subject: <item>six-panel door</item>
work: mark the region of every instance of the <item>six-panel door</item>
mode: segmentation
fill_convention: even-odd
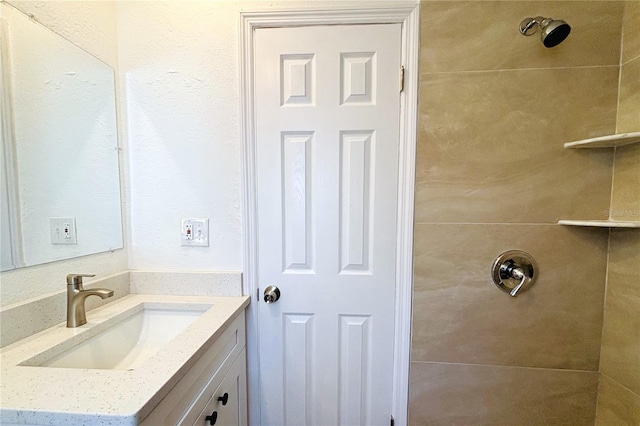
[[[261,419],[263,425],[388,425],[391,411],[395,286],[399,116],[400,104],[399,85],[401,28],[399,24],[257,29],[255,39],[255,78],[259,248],[258,275],[260,290],[272,284],[280,288],[281,298],[274,304],[259,303],[259,343],[261,400]]]

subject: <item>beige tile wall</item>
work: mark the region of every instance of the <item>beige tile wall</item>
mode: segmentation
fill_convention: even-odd
[[[595,1],[587,3],[583,1],[423,1],[421,18],[421,73],[464,71],[576,67],[599,65],[619,65],[620,57],[621,18],[623,6],[622,2]],[[539,35],[524,38],[518,34],[518,26],[522,19],[539,15],[566,20],[572,27],[572,35],[558,49],[546,49],[540,42]]]
[[[592,230],[567,228],[556,225],[456,224],[417,224],[415,236],[415,285],[412,359],[416,362],[446,362],[587,370],[598,371],[606,262],[606,240],[601,234]],[[497,255],[511,248],[523,248],[536,259],[540,272],[539,280],[529,291],[514,299],[491,284],[489,269]]]
[[[612,150],[564,150],[563,142],[614,133],[615,125],[615,107],[617,100],[618,66],[602,67],[541,69],[480,72],[422,73],[420,83],[420,118],[416,199],[416,218],[417,222],[496,223],[555,223],[559,219],[606,219],[605,211],[610,202]],[[515,34],[522,43],[531,41],[517,34],[517,29]],[[534,51],[537,45],[527,46],[522,49]]]
[[[640,399],[638,395],[625,388],[602,373],[599,386],[596,426],[634,426],[640,424]]]
[[[610,207],[613,152],[609,150],[564,150],[563,142],[615,133],[620,56],[620,43],[624,4],[616,1],[569,2],[507,1],[436,2],[426,1],[421,4],[420,120],[417,168],[413,340],[410,392],[410,423],[416,425],[503,425],[594,424],[598,380],[608,236],[607,230],[566,228],[555,224],[559,218],[606,219]],[[493,259],[506,249],[522,249],[534,255],[540,266],[539,280],[531,290],[514,299],[494,286],[489,275]],[[570,22],[574,31],[564,43],[553,49],[545,49],[538,36],[522,37],[517,29],[522,18],[544,14]]]
[[[598,399],[596,424],[600,426],[619,425],[640,425],[640,230],[611,231],[600,370],[601,376]],[[640,2],[632,1],[625,4],[624,17],[620,93],[617,129],[618,133],[640,131]],[[611,213],[613,219],[640,221],[640,144],[616,148]]]
[[[598,382],[597,374],[581,371],[504,367],[462,364],[428,363],[415,363],[410,380],[412,392],[410,406],[421,408],[412,410],[410,422],[417,425],[460,425],[543,426],[593,425],[593,409],[595,405]]]
[[[610,211],[610,215],[612,219],[623,220],[640,221],[640,144],[635,144],[616,148],[612,200]],[[640,102],[638,102],[638,110],[640,115]],[[640,124],[637,130],[640,131]]]
[[[616,230],[611,232],[611,236],[605,317],[603,332],[601,362],[600,371],[624,386],[636,394],[640,396],[640,231],[624,230]]]
[[[620,90],[620,94],[618,114],[618,132],[621,133],[635,131],[639,131],[640,127],[640,112],[637,110],[640,105],[640,56],[622,65],[621,69]]]
[[[622,58],[621,62],[624,64],[640,56],[640,1],[627,1],[624,7],[623,36]]]
[[[623,53],[620,74],[620,89],[617,114],[617,133],[640,132],[640,1],[628,1],[624,10],[624,28],[622,48]],[[616,148],[611,214],[612,218],[623,220],[640,220],[640,144]]]

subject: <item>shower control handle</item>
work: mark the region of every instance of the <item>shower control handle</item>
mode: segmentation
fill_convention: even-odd
[[[512,278],[520,280],[519,284],[510,291],[510,296],[515,297],[522,287],[526,285],[530,279],[527,276],[524,270],[516,265],[512,261],[503,264],[500,268],[500,275],[502,279]]]
[[[266,287],[264,291],[264,301],[268,304],[275,303],[280,297],[280,290],[275,286],[271,285],[271,286]]]
[[[509,293],[511,297],[516,297],[520,293],[527,290],[533,285],[538,273],[537,266],[533,257],[524,251],[516,250],[512,250],[503,253],[495,260],[492,269],[492,277],[495,285],[503,291]]]

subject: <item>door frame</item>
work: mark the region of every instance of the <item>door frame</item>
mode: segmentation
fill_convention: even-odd
[[[243,260],[243,294],[251,296],[252,302],[259,302],[257,279],[258,263],[258,226],[256,156],[256,130],[254,102],[254,37],[256,28],[265,28],[320,25],[381,24],[401,23],[402,27],[401,60],[405,69],[404,89],[400,97],[399,171],[398,187],[396,284],[392,414],[397,425],[408,424],[408,400],[411,339],[411,319],[413,272],[413,227],[418,104],[419,24],[419,2],[408,2],[400,1],[369,8],[329,8],[285,10],[261,10],[240,12],[240,83],[243,195],[243,227],[244,237]],[[251,303],[247,309],[247,342],[249,406],[249,424],[261,425],[260,412],[259,354],[258,349],[259,323],[257,303]]]

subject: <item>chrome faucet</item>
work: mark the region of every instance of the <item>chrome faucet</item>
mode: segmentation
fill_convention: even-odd
[[[77,327],[86,324],[86,319],[85,302],[86,298],[93,295],[101,297],[103,299],[112,297],[114,293],[113,290],[99,288],[87,290],[83,289],[82,277],[93,277],[96,275],[80,274],[70,274],[66,276],[67,284],[67,328]]]

